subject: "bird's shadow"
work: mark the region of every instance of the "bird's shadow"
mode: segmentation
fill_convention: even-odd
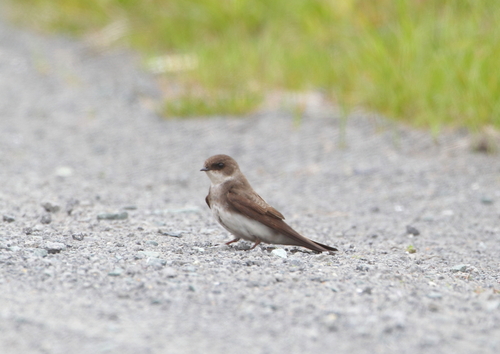
[[[237,244],[228,245],[222,244],[215,244],[211,247],[219,247],[224,246],[228,249],[236,251],[251,251],[252,243],[245,243],[244,241]],[[292,254],[299,253],[316,255],[322,253],[320,252],[304,249],[293,247],[287,247],[283,249]],[[271,245],[262,245],[262,244],[258,246],[260,249],[269,253],[279,248]],[[327,252],[331,255],[333,253]]]

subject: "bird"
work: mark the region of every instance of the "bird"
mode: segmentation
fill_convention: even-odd
[[[225,245],[229,245],[242,239],[255,243],[249,250],[255,249],[261,242],[272,244],[292,245],[299,246],[318,252],[338,251],[336,248],[317,242],[303,236],[289,226],[284,220],[284,216],[277,210],[271,206],[261,197],[256,193],[240,169],[238,164],[231,156],[220,154],[208,157],[200,171],[205,172],[211,181],[209,192],[205,200],[217,222],[225,229],[236,237]]]

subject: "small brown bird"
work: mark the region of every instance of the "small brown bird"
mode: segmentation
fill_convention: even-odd
[[[295,245],[304,247],[317,252],[336,251],[338,249],[311,240],[299,234],[283,221],[284,217],[281,213],[269,205],[256,193],[240,170],[236,161],[229,156],[220,154],[207,158],[201,171],[206,172],[211,181],[211,185],[206,201],[216,220],[228,231],[237,238],[225,244],[229,244],[243,239],[254,242],[253,249],[262,242],[273,244]]]

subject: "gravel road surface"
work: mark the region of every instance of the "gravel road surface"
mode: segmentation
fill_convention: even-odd
[[[151,108],[161,95],[154,77],[143,71],[137,55],[119,50],[102,53],[74,40],[40,35],[0,23],[0,353],[499,353],[500,349],[500,156],[471,153],[467,134],[445,133],[435,141],[428,133],[393,124],[369,114],[352,114],[344,130],[338,111],[309,98],[300,123],[285,109],[267,109],[247,117],[164,120]],[[284,214],[289,224],[307,237],[340,248],[336,255],[318,254],[293,247],[262,245],[248,252],[249,243],[224,246],[231,237],[215,223],[204,201],[210,182],[200,170],[205,159],[218,152],[233,156],[258,193]],[[344,133],[347,147],[340,148]]]

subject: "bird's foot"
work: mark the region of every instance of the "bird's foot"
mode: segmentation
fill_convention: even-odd
[[[258,246],[261,242],[260,238],[259,240],[258,238],[255,243],[249,250],[252,250]]]
[[[232,240],[225,243],[226,245],[230,245],[232,243],[236,242],[240,240],[240,238],[236,238]]]

